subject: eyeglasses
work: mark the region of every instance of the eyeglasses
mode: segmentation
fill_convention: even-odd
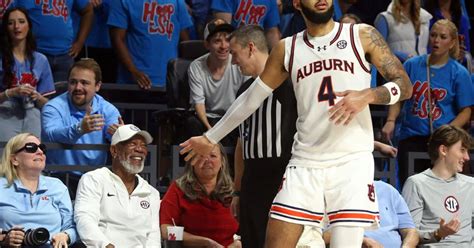
[[[45,152],[46,154],[46,145],[44,144],[38,144],[31,142],[30,143],[26,143],[23,147],[16,151],[15,154],[20,152],[24,150],[25,151],[28,153],[33,153],[37,152],[38,148],[42,150],[44,154]]]

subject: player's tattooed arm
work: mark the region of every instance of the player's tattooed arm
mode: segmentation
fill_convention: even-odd
[[[379,32],[374,27],[367,25],[362,25],[359,32],[367,60],[374,65],[383,77],[388,81],[396,83],[400,88],[401,93],[400,97],[400,101],[410,98],[412,93],[412,86],[409,78],[401,63],[391,51],[386,42]],[[373,88],[374,98],[373,104],[386,104],[390,102],[390,95],[386,87],[379,87]]]

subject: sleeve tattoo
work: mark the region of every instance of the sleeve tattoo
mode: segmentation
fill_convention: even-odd
[[[362,37],[368,45],[366,46],[368,49],[368,60],[375,65],[377,69],[384,78],[386,80],[396,83],[400,88],[401,93],[400,100],[408,99],[411,95],[411,83],[400,61],[394,56],[383,37],[380,34],[375,28],[371,26],[363,29],[365,29]],[[374,89],[376,97],[376,103],[385,104],[390,101],[390,93],[384,88],[378,87]]]

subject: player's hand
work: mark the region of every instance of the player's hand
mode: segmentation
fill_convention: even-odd
[[[108,134],[113,135],[116,131],[118,128],[119,127],[124,125],[124,123],[121,116],[119,116],[118,119],[118,123],[113,124],[108,127],[107,129],[107,133],[110,133]]]
[[[393,136],[393,134],[395,127],[395,121],[391,120],[386,122],[381,131],[384,139],[387,141],[391,140]]]
[[[238,196],[234,196],[232,199],[230,207],[233,215],[237,220],[239,220],[240,214],[239,210],[240,206],[240,197]]]
[[[135,71],[134,71],[131,73],[135,81],[136,81],[140,88],[144,89],[146,90],[151,88],[152,83],[148,75],[141,71],[137,71],[139,70]]]
[[[458,232],[460,228],[460,222],[458,218],[459,217],[454,217],[449,223],[445,223],[445,219],[441,218],[438,231],[438,234],[442,239],[450,235],[454,234]]]
[[[364,89],[366,90],[359,91],[349,90],[341,92],[335,92],[336,97],[342,97],[334,106],[329,109],[330,121],[334,122],[337,125],[341,124],[348,125],[355,116],[358,113],[368,106],[369,102],[368,97],[370,93],[370,89]]]
[[[365,248],[383,248],[383,245],[378,242],[375,240],[370,238],[364,237],[362,247]]]
[[[205,136],[195,136],[180,144],[181,149],[180,154],[182,155],[187,154],[184,160],[186,161],[190,161],[191,165],[196,165],[198,166],[205,162],[205,158],[210,155],[215,145],[210,142]]]
[[[83,46],[83,42],[77,41],[75,41],[72,45],[69,51],[68,55],[72,57],[72,58],[76,58],[79,54],[81,51]]]
[[[86,111],[86,113],[81,123],[81,126],[83,133],[89,133],[95,131],[101,131],[105,125],[105,121],[102,114],[95,114],[91,115],[92,108],[89,106]]]

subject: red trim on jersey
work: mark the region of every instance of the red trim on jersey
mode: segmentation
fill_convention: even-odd
[[[303,34],[303,39],[306,45],[312,49],[314,49],[314,46],[310,43],[308,38],[307,35],[307,30],[305,30]]]
[[[362,60],[359,54],[355,45],[354,33],[353,28],[354,24],[351,24],[350,27],[350,33],[351,45],[355,55],[357,59],[363,70],[370,74],[370,69],[367,69],[362,61]]]
[[[291,77],[292,70],[293,68],[294,52],[295,45],[296,41],[296,35],[297,37],[296,33],[294,36],[293,34],[292,40],[290,53],[289,64],[289,69],[290,79]]]
[[[332,45],[339,37],[342,31],[343,23],[339,23],[339,27],[337,32],[334,38],[331,40],[329,45]]]

